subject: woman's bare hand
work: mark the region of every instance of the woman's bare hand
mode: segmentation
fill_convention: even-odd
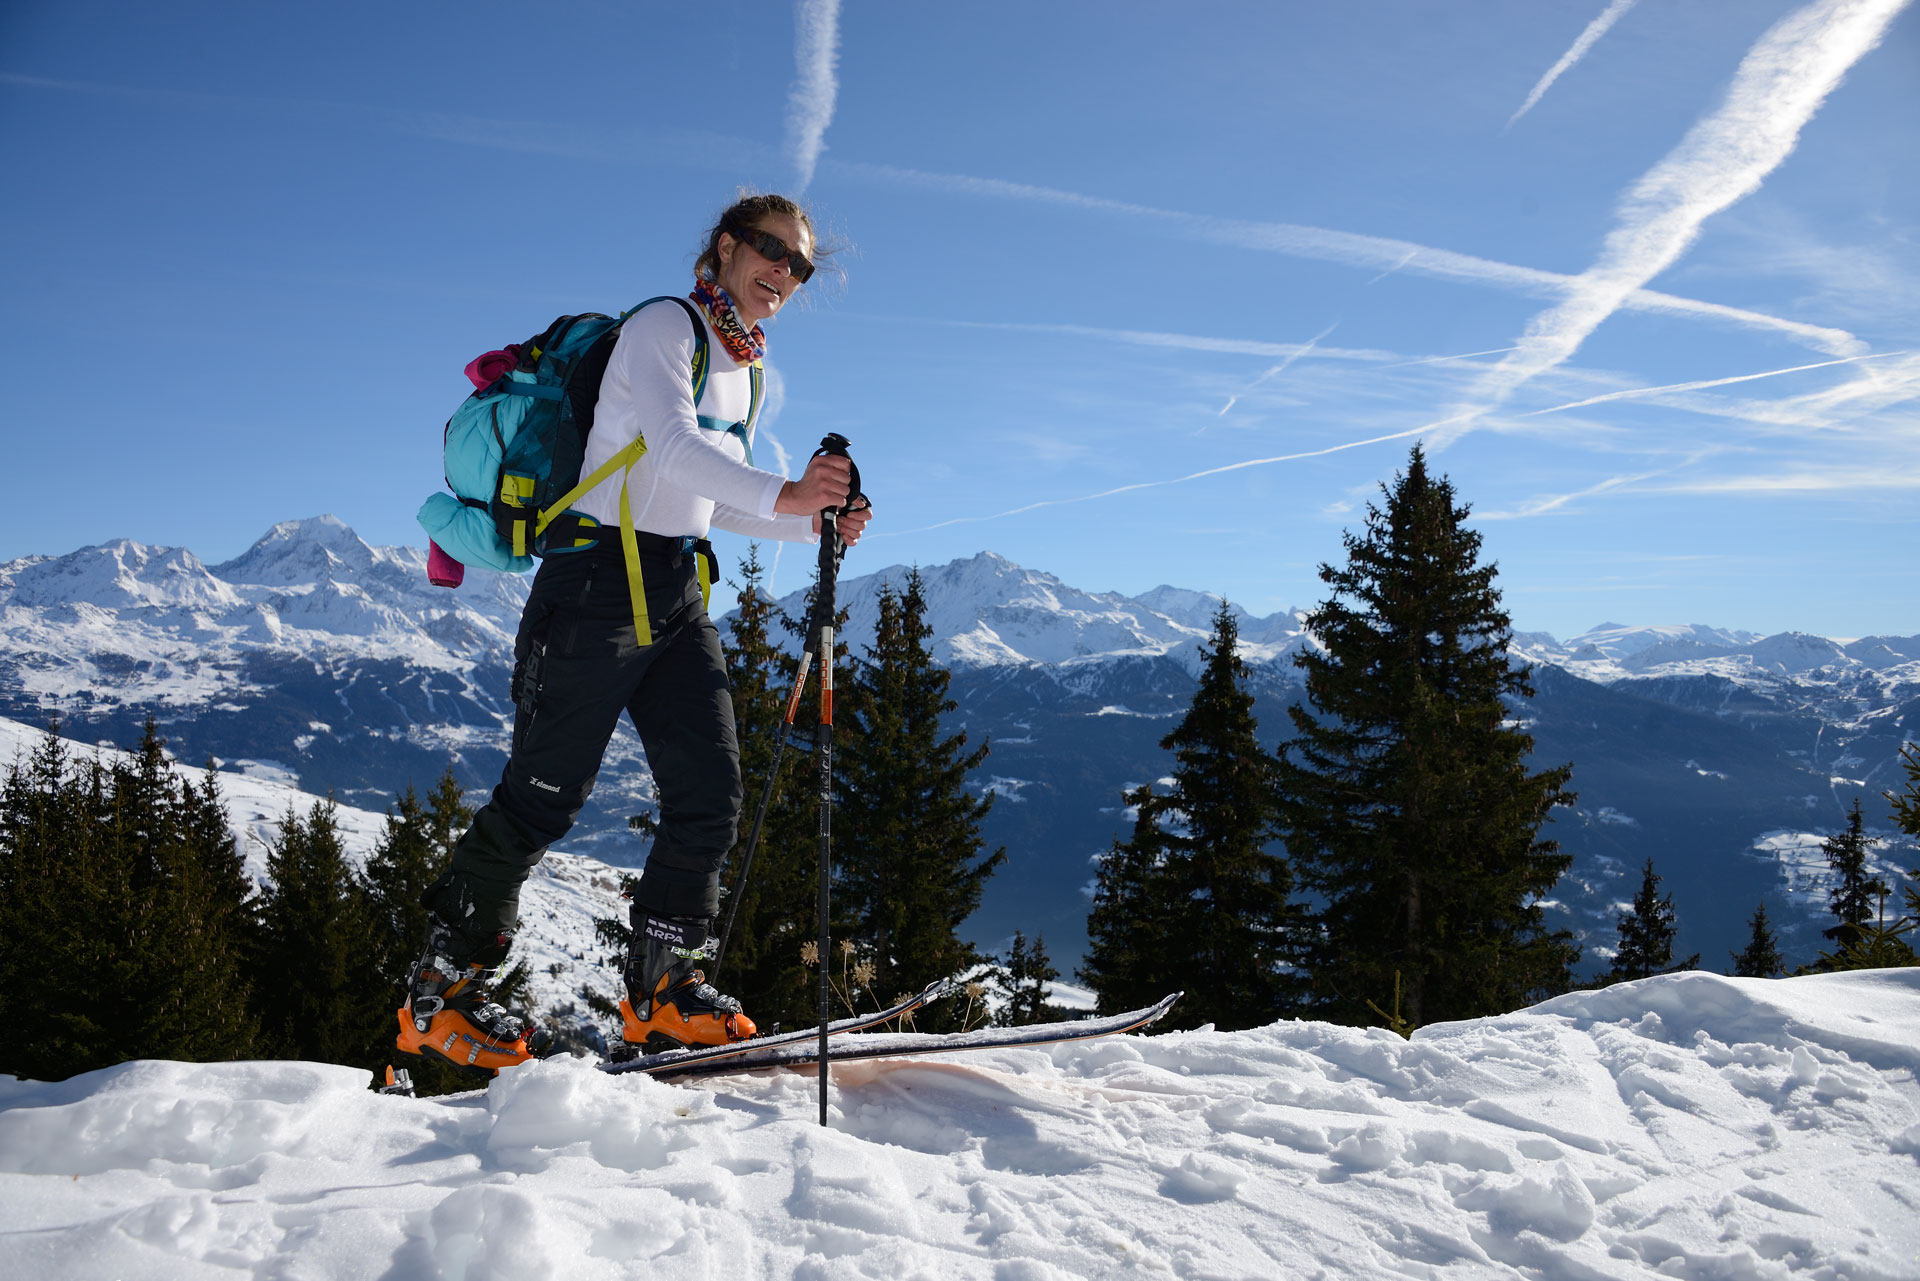
[[[775,505],[775,513],[815,515],[826,508],[843,506],[850,496],[851,462],[847,458],[829,454],[812,457],[800,481],[785,481]]]
[[[870,504],[863,504],[855,509],[841,513],[837,518],[837,528],[843,544],[850,548],[857,544],[866,526],[871,519],[873,510]],[[814,520],[814,533],[820,533],[820,520],[817,514]]]

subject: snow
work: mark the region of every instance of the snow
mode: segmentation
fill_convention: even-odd
[[[984,552],[940,566],[922,567],[935,660],[952,667],[1066,663],[1131,656],[1170,656],[1196,674],[1200,666],[1198,645],[1208,639],[1220,597],[1163,585],[1137,597],[1082,591],[1045,572],[1026,569],[994,553]],[[857,655],[872,641],[881,587],[903,589],[910,567],[898,564],[840,582],[839,602],[849,615],[842,634]],[[1249,661],[1277,661],[1306,642],[1298,612],[1283,612],[1259,620],[1240,612],[1243,656]],[[781,607],[796,618],[805,611],[805,591],[782,598]]]
[[[0,1078],[0,1225],[10,1243],[0,1274],[36,1278],[369,1277],[525,1280],[679,1276],[1047,1279],[1131,1275],[1187,1277],[1915,1278],[1920,1264],[1920,969],[1768,981],[1684,973],[1567,997],[1507,1017],[1425,1028],[1414,1037],[1295,1021],[1235,1034],[1207,1030],[950,1058],[900,1059],[835,1068],[829,1128],[819,1127],[811,1072],[739,1074],[685,1086],[598,1073],[582,1060],[549,1061],[507,1071],[485,1091],[433,1101],[374,1096],[355,1070],[315,1063],[130,1063],[53,1085]]]
[[[156,547],[121,538],[55,558],[35,557],[0,564],[0,623],[11,653],[37,655],[36,661],[14,668],[20,687],[51,713],[80,700],[93,710],[115,705],[190,710],[254,691],[241,672],[248,657],[261,651],[302,655],[322,667],[356,659],[394,659],[427,670],[464,674],[480,659],[498,660],[509,652],[527,587],[523,577],[475,571],[458,594],[428,586],[419,548],[372,548],[333,516],[280,523],[233,561],[208,567],[187,549]]]

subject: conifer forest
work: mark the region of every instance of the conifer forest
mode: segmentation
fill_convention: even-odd
[[[1126,830],[1098,860],[1088,914],[1089,949],[1073,976],[1111,1013],[1184,989],[1174,1025],[1242,1029],[1293,1017],[1397,1030],[1509,1012],[1562,992],[1700,967],[1701,956],[1675,956],[1677,903],[1649,858],[1608,955],[1587,955],[1545,910],[1570,862],[1554,841],[1554,815],[1578,796],[1579,761],[1536,762],[1521,710],[1533,693],[1528,668],[1509,655],[1512,627],[1465,501],[1418,447],[1344,540],[1345,561],[1318,569],[1327,594],[1308,619],[1318,645],[1297,655],[1305,690],[1282,727],[1257,723],[1232,608],[1220,603],[1191,705],[1161,741],[1166,777],[1124,795]],[[112,760],[64,745],[55,727],[0,779],[0,978],[14,1031],[0,1051],[0,1073],[53,1080],[131,1059],[310,1058],[377,1069],[390,1061],[400,985],[424,935],[423,891],[439,874],[473,812],[450,770],[425,793],[398,779],[374,850],[349,858],[329,800],[285,815],[262,884],[247,877],[213,769],[191,786],[175,772],[152,719],[140,740]],[[819,965],[849,1008],[879,1008],[942,977],[964,980],[970,997],[923,1011],[919,1031],[1067,1018],[1048,996],[1061,977],[1037,931],[990,952],[966,937],[989,878],[1035,851],[986,847],[981,824],[995,798],[967,786],[993,746],[953,723],[948,673],[934,660],[919,574],[883,592],[872,644],[838,654],[840,731],[833,759],[835,957],[813,954],[818,758],[792,741],[773,770],[797,659],[780,638],[801,628],[770,601],[757,554],[741,567],[727,651],[748,802],[724,877],[730,926],[723,983],[763,1025],[811,1021]],[[1833,923],[1817,956],[1783,956],[1764,904],[1753,908],[1750,943],[1717,968],[1745,978],[1912,964],[1920,896],[1875,877],[1859,805],[1825,844]],[[1920,836],[1920,752],[1907,748],[1902,786],[1887,795],[1902,831]],[[626,921],[597,922],[609,965],[625,950]],[[737,876],[764,788],[765,820],[749,878]],[[471,1088],[449,1069],[414,1069],[424,1090]],[[817,682],[806,689],[795,725],[812,725]],[[508,971],[505,1000],[528,975]]]

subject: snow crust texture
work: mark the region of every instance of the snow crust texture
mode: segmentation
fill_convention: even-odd
[[[361,1072],[322,1064],[136,1062],[53,1085],[0,1078],[0,1276],[36,1278],[378,1277],[488,1281],[659,1277],[974,1278],[1013,1281],[1102,1276],[1368,1278],[1916,1278],[1920,1269],[1920,970],[1764,981],[1687,973],[1560,999],[1513,1016],[1423,1029],[1410,1043],[1385,1032],[1289,1022],[1243,1033],[1191,1032],[951,1059],[895,1060],[836,1068],[831,1128],[816,1125],[813,1077],[785,1070],[676,1086],[562,1059],[511,1070],[482,1093],[420,1101],[371,1095]]]

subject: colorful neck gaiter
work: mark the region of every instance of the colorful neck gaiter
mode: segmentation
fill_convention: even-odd
[[[764,333],[757,324],[750,331],[742,325],[729,293],[715,282],[698,278],[689,297],[704,308],[724,346],[737,364],[746,365],[763,358],[766,347]]]

